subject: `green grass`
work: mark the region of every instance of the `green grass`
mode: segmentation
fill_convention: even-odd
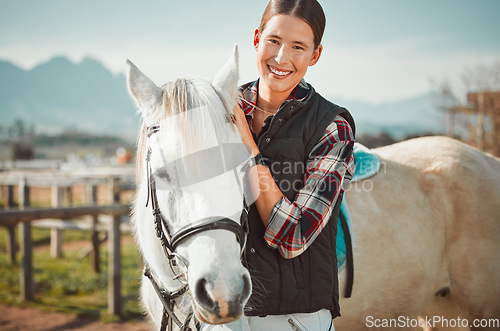
[[[90,243],[90,235],[82,231],[64,231],[64,243],[75,241],[88,241],[82,245],[71,245],[72,249],[63,246],[63,257],[58,259],[51,258],[49,248],[50,230],[33,228],[32,235],[35,247],[33,253],[34,282],[35,302],[23,302],[20,297],[19,282],[20,269],[18,265],[12,265],[6,254],[6,228],[0,228],[0,303],[11,305],[36,307],[48,311],[66,312],[108,321],[118,319],[107,314],[107,269],[108,257],[106,244],[101,245],[100,254],[101,264],[101,272],[97,274],[93,272],[89,256],[81,259],[78,256],[83,247]],[[132,241],[122,237],[121,255],[122,259],[122,286],[121,291],[123,299],[122,320],[138,319],[142,316],[138,298],[141,269],[138,249]],[[17,253],[17,262],[19,263],[21,257]],[[129,244],[123,244],[124,240]]]

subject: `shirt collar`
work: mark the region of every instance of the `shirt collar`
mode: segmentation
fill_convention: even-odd
[[[249,84],[242,92],[242,98],[241,107],[246,115],[252,115],[256,105],[258,94],[259,79]],[[310,88],[303,78],[296,87],[292,91],[286,100],[282,104],[280,108],[287,103],[294,100],[299,101],[305,100],[309,93]]]

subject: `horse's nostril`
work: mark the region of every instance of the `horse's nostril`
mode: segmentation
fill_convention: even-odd
[[[206,279],[202,277],[196,284],[194,293],[198,303],[205,309],[209,311],[214,311],[216,308],[216,303],[210,296],[208,292],[207,287],[208,284]]]
[[[196,282],[192,291],[193,298],[199,306],[208,313],[219,317],[230,318],[236,318],[240,317],[243,311],[243,307],[250,296],[252,286],[249,274],[245,273],[238,278],[233,278],[233,281],[225,284],[231,289],[225,288],[214,288],[214,284],[210,279],[210,277],[204,277],[196,281]]]

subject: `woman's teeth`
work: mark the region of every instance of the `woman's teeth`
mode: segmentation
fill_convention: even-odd
[[[277,70],[274,68],[269,66],[270,71],[275,74],[279,76],[285,76],[291,73],[291,71],[281,71]]]

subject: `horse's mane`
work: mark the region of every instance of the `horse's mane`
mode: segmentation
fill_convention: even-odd
[[[162,86],[163,94],[161,128],[162,142],[175,136],[179,137],[177,147],[181,154],[203,145],[208,141],[215,139],[219,141],[229,141],[235,137],[235,128],[231,126],[232,130],[228,130],[228,119],[231,115],[221,94],[209,81],[198,79],[178,79],[167,83]],[[139,183],[145,158],[148,127],[143,121],[140,129],[137,152],[137,179]],[[202,111],[190,112],[190,110],[202,108]]]

